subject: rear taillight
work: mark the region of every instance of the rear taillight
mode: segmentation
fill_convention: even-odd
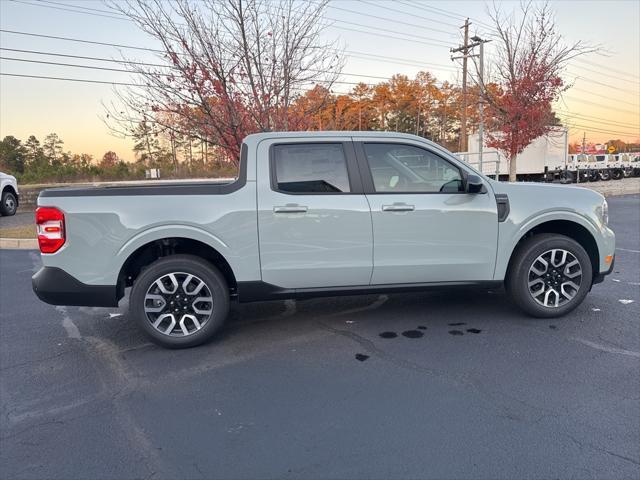
[[[53,207],[38,207],[35,214],[39,247],[42,253],[54,253],[60,249],[65,243],[65,225],[63,212]]]

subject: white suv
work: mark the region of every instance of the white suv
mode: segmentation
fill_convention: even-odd
[[[7,216],[15,215],[19,202],[19,196],[16,178],[13,176],[0,172],[0,190],[1,194],[0,205],[0,214]]]

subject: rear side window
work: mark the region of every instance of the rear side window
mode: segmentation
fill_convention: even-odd
[[[347,162],[342,143],[325,143],[323,144],[299,144],[277,145],[273,146],[273,154],[271,167],[273,172],[274,187],[279,191],[290,193],[312,194],[317,193],[347,193],[351,191],[347,169]]]

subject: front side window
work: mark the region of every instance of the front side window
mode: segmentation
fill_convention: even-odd
[[[272,167],[275,171],[275,186],[279,191],[291,193],[345,193],[350,192],[350,187],[346,159],[342,143],[328,144],[299,144],[277,145],[273,146],[273,160]]]
[[[459,169],[441,157],[425,149],[409,145],[376,143],[365,143],[364,148],[376,192],[403,193],[452,193],[464,191],[461,173]]]

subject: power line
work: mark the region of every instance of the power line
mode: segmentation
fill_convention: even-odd
[[[42,64],[67,67],[91,69],[96,70],[120,72],[133,74],[140,73],[134,71],[123,69],[93,66],[87,65],[45,61],[28,59],[24,59],[12,57],[8,57],[0,56],[0,60],[16,61],[30,63]],[[363,82],[353,82],[334,80],[336,81],[326,80],[310,80],[302,83],[313,83],[317,84],[326,83],[332,84],[357,85],[364,84]],[[159,76],[163,76],[163,74],[157,73],[146,72],[145,75]],[[365,84],[370,87],[376,86],[373,84]],[[235,82],[238,83],[249,84],[246,82]],[[175,69],[173,66],[169,68]],[[319,73],[323,73],[320,70]]]
[[[0,32],[18,35],[29,36],[81,43],[106,46],[117,48],[121,48],[151,52],[156,53],[165,54],[165,51],[151,48],[122,44],[95,41],[69,37],[65,37],[41,34],[29,32],[24,32],[12,30],[0,29]],[[386,56],[357,51],[345,50],[344,52],[356,58],[367,56],[376,59],[382,59],[388,63],[393,63],[410,66],[430,66],[444,70],[448,70],[455,71],[455,69],[449,65],[421,62],[415,60],[395,57]]]
[[[357,23],[344,20],[327,17],[323,18],[334,22],[374,29],[377,31],[371,32],[348,27],[344,27],[326,24],[325,28],[333,28],[360,33],[399,40],[413,42],[433,46],[445,47],[445,42],[441,40],[414,34],[410,34],[380,27],[369,27]],[[93,16],[105,17],[114,19],[131,21],[131,18],[121,14],[115,14],[119,16],[99,14],[94,11],[112,13],[105,10],[91,9],[92,11],[75,10],[54,6],[30,3],[23,0],[12,0],[14,2],[36,7],[42,7],[73,12]],[[382,31],[394,34],[390,35],[378,33]],[[87,7],[75,6],[73,8],[84,9]],[[412,38],[404,38],[396,35],[401,35]],[[383,17],[376,17],[389,21]],[[362,13],[362,15],[372,16],[367,14]],[[413,38],[422,40],[411,40]],[[64,5],[59,2],[58,5]]]
[[[458,14],[450,11],[429,5],[425,5],[421,4],[418,5],[399,0],[395,0],[396,3],[400,3],[411,7],[418,10],[424,10],[432,12],[434,14],[446,17],[451,18],[459,22],[464,20],[468,18],[477,24],[489,29],[494,28],[490,26],[490,25],[475,18],[470,17],[467,15]]]
[[[598,121],[604,123],[608,123],[619,126],[635,128],[638,125],[634,124],[631,124],[619,122],[613,122],[605,121],[602,117],[598,117],[581,114],[574,113],[566,111],[558,110],[554,110],[558,113],[567,115],[575,117],[579,117],[585,120],[593,120]]]
[[[594,127],[589,126],[576,123],[572,123],[573,126],[578,128],[585,129],[588,131],[592,131],[602,133],[631,137],[635,137],[640,136],[640,132],[623,132],[611,130],[601,129]]]
[[[75,82],[97,84],[103,84],[119,86],[126,86],[141,87],[142,85],[138,84],[121,82],[105,81],[64,77],[59,77],[39,75],[18,74],[12,73],[0,72],[0,76],[4,76],[24,78],[54,80]],[[330,93],[337,95],[351,95],[347,92],[341,92],[330,90]],[[299,88],[300,91],[311,91],[315,88]]]
[[[578,58],[573,60],[574,62],[581,63],[597,67],[601,69],[605,69],[608,71],[616,73],[620,75],[628,76],[634,78],[637,82],[640,78],[640,76],[627,72],[599,64],[599,63],[580,58]]]
[[[568,96],[564,96],[566,99],[577,102],[605,108],[609,110],[614,110],[617,112],[621,112],[633,114],[637,115],[639,111],[632,111],[624,109],[620,109],[619,107],[612,107],[612,106],[586,100]]]
[[[90,14],[90,13],[75,9],[67,8],[45,5],[39,2],[38,4],[33,3],[22,0],[8,0],[16,3],[30,6],[46,8],[82,14]],[[126,20],[128,19],[119,16],[111,15],[96,13],[91,13],[91,15],[107,18],[119,20]],[[80,9],[86,7],[73,7]]]
[[[621,101],[619,98],[615,98],[607,95],[603,95],[599,93],[595,92],[591,90],[587,90],[577,87],[572,87],[573,90],[590,95],[596,96],[610,101],[616,103],[620,103]],[[634,105],[640,105],[640,103],[635,103],[637,104],[631,104]],[[625,103],[630,103],[632,102],[627,102],[625,99]]]
[[[66,54],[33,50],[20,49],[16,49],[4,47],[0,47],[0,50],[22,53],[69,58],[83,59],[87,60],[108,62],[117,63],[137,65],[146,66],[175,68],[164,64],[158,64],[125,60],[119,60],[109,59],[101,57],[97,57],[77,55]]]
[[[143,47],[131,46],[132,45],[119,44],[95,41],[78,39],[74,38],[49,35],[16,31],[12,30],[0,29],[0,32],[21,35],[68,41],[83,43],[129,49],[145,51],[164,54],[165,52],[161,50]]]
[[[602,118],[595,118],[591,117],[589,118],[579,114],[576,114],[559,110],[555,110],[556,113],[565,117],[577,119],[581,121],[597,124],[601,124],[608,125],[615,127],[630,128],[640,128],[640,125],[621,123],[609,121]]]
[[[450,32],[444,30],[436,29],[422,25],[388,18],[389,17],[383,17],[365,12],[338,7],[333,4],[329,4],[328,8],[342,11],[372,18],[394,23],[410,26],[424,30],[428,30],[443,33],[450,35]],[[389,10],[393,10],[397,12],[404,13],[400,11],[392,9],[388,7],[381,7]],[[431,39],[436,41],[443,42],[442,40],[436,39]],[[370,4],[362,0],[358,0],[364,3]]]
[[[118,82],[104,81],[84,79],[79,79],[64,77],[42,76],[38,75],[16,74],[12,73],[0,72],[1,77],[2,76],[18,77],[25,78],[42,79],[55,80],[87,83],[104,84],[113,85],[128,86],[141,87],[137,84]]]
[[[154,64],[139,62],[122,61],[97,57],[91,57],[51,53],[28,50],[0,47],[0,50],[27,53],[34,53],[42,55],[48,55],[96,61],[110,62],[124,64],[159,67],[168,68],[172,70],[178,70],[177,68],[168,65]],[[122,69],[79,64],[74,64],[21,58],[0,56],[0,60],[16,61],[21,62],[41,64],[68,67],[72,67],[119,72],[134,74],[139,73],[133,70]],[[332,81],[314,80],[310,80],[309,83],[330,83],[350,85],[358,85],[363,84],[372,87],[376,85],[363,82],[351,82],[338,80]],[[391,78],[387,77],[358,74],[346,72],[340,72],[340,75],[376,79],[390,82]],[[309,71],[315,73],[333,73],[327,70],[320,70],[310,69]],[[442,81],[434,83],[442,85]],[[145,72],[146,75],[152,72]]]
[[[363,0],[357,0],[360,2],[369,5],[375,6],[389,11],[393,11],[399,13],[416,18],[419,18],[426,21],[439,24],[439,25],[448,26],[457,29],[458,25],[451,23],[441,22],[432,18],[427,17],[415,14],[401,10]],[[421,26],[420,28],[426,28],[430,30],[439,32],[444,33],[448,35],[452,35],[450,31],[443,30],[426,27]],[[332,4],[329,8],[335,8]]]
[[[590,83],[598,84],[598,85],[613,89],[628,92],[630,91],[622,88],[611,85],[607,83],[603,83],[581,75],[576,74],[572,72],[567,72],[568,74],[573,76],[577,79],[580,79]],[[624,79],[617,78],[606,74],[599,74],[605,77],[611,77],[626,82],[633,83],[636,85],[640,85],[640,82]]]

